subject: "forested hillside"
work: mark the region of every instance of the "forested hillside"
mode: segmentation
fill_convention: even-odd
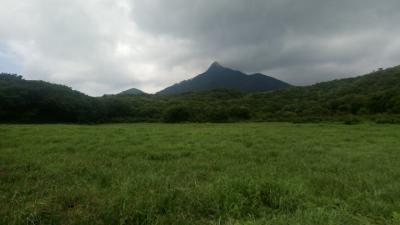
[[[8,74],[0,74],[0,117],[2,122],[78,122],[93,121],[95,117],[94,105],[97,100],[65,86],[53,84],[41,81],[29,81],[25,80],[20,76]]]
[[[197,93],[193,92],[173,95],[115,95],[96,98],[87,96],[64,86],[52,84],[40,81],[28,81],[19,76],[6,74],[0,74],[0,122],[60,122],[83,123],[118,122],[156,122],[160,121],[171,122],[231,122],[248,120],[253,121],[307,121],[363,119],[374,120],[382,122],[398,122],[398,115],[400,115],[400,67],[385,69],[364,76],[321,83],[306,87],[293,87],[283,90],[258,93],[246,93],[229,90],[216,90]]]

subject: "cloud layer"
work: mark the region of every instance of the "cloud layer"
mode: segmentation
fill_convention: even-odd
[[[400,64],[400,29],[397,24],[400,19],[400,2],[393,0],[374,1],[370,0],[338,0],[334,1],[306,0],[168,0],[32,0],[26,1],[0,0],[0,70],[7,72],[19,72],[29,79],[40,79],[65,84],[91,95],[98,95],[117,92],[132,87],[136,87],[153,93],[164,87],[202,72],[208,64],[215,60],[232,67],[247,72],[262,72],[295,84],[307,84],[344,77],[357,75],[377,68]]]

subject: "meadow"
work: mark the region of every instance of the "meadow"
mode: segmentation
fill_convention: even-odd
[[[83,125],[0,125],[0,224],[61,224],[65,225],[80,224],[106,225],[119,224],[186,224],[273,225],[294,224],[298,225],[375,224],[395,225],[400,223],[400,125],[357,124],[352,126],[337,124],[239,123],[235,124],[122,124],[87,126]]]

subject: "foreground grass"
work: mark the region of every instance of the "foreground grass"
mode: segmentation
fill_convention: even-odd
[[[326,124],[308,125],[278,123],[274,124],[192,124],[181,125],[145,124],[89,126],[50,125],[0,125],[0,224],[226,224],[297,224],[302,225],[327,224],[400,224],[400,125],[362,125],[350,126]]]

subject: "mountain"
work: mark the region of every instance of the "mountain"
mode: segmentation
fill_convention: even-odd
[[[191,79],[173,85],[157,93],[158,94],[177,94],[187,92],[192,92],[207,91],[215,89],[230,89],[245,92],[261,92],[284,89],[291,86],[289,84],[274,78],[258,73],[250,75],[245,74],[239,71],[224,67],[217,62],[214,62],[205,73],[199,75]]]
[[[58,85],[42,81],[25,80],[21,76],[9,74],[0,74],[0,123],[79,123],[132,122],[156,122],[165,121],[166,116],[171,116],[175,122],[175,116],[182,117],[177,120],[196,122],[230,122],[246,120],[259,121],[333,121],[354,117],[360,119],[388,123],[400,123],[400,66],[391,68],[381,70],[358,77],[336,80],[303,87],[291,87],[275,91],[246,93],[235,90],[223,89],[201,92],[194,92],[172,95],[111,95],[100,97],[91,97],[62,85]],[[239,72],[224,68],[216,63],[202,76],[219,76],[218,70],[229,71],[230,75],[235,74],[244,75]]]
[[[146,93],[140,90],[135,88],[130,88],[132,89],[129,89],[118,94],[119,95],[139,95],[146,94]]]
[[[251,94],[248,98],[253,99],[253,107],[259,107],[259,109],[253,109],[268,111],[277,115],[285,116],[289,115],[300,118],[304,117],[313,116],[325,117],[329,116],[334,117],[345,115],[360,115],[367,116],[383,114],[387,114],[400,115],[400,66],[383,69],[361,76],[324,82],[309,86],[299,87],[295,87],[271,93],[259,93]],[[257,100],[260,104],[254,104]]]

